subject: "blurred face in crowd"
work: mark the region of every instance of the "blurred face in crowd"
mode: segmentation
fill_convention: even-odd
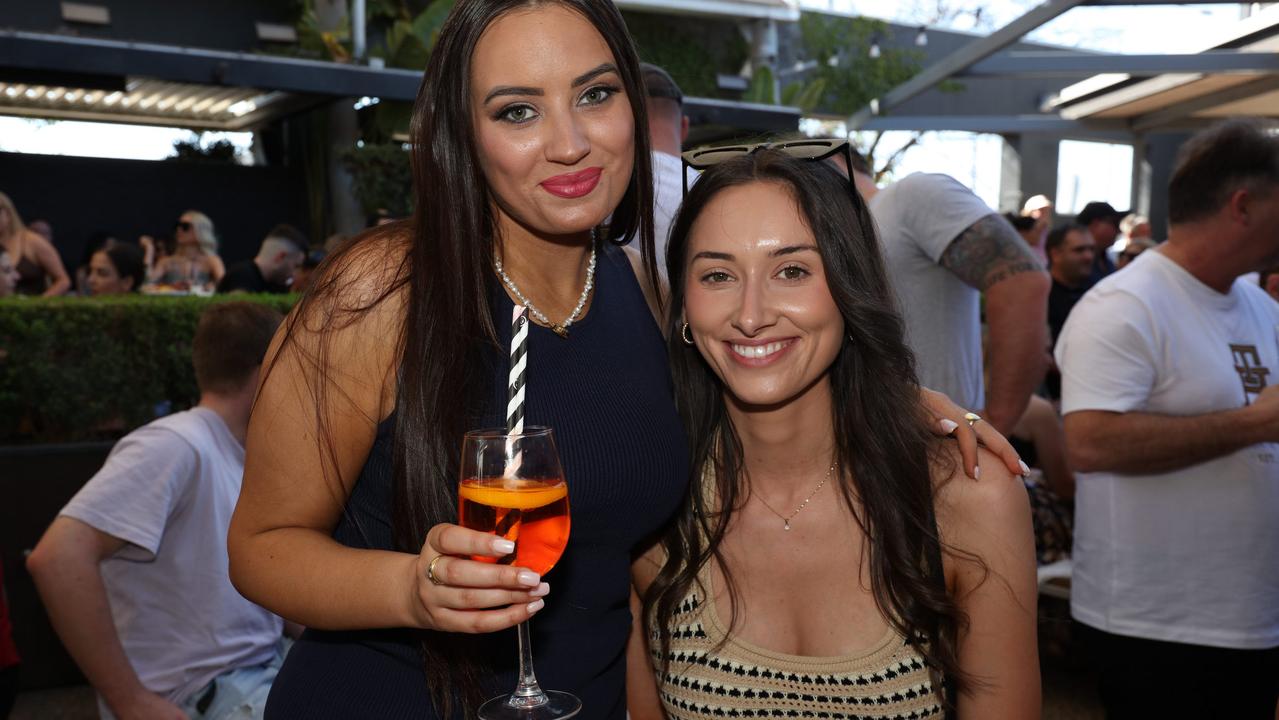
[[[600,33],[579,14],[558,4],[511,11],[494,21],[484,32],[472,55],[472,120],[482,168],[501,221],[513,222],[536,234],[561,235],[586,231],[602,222],[619,205],[630,180],[634,159],[634,118],[611,51]]]
[[[1090,275],[1097,247],[1089,233],[1081,230],[1073,230],[1068,232],[1062,244],[1050,252],[1051,269],[1053,276],[1065,284],[1074,286],[1087,280]]]
[[[88,284],[91,294],[95,296],[125,294],[133,290],[133,278],[121,276],[105,251],[98,251],[92,256],[89,268]]]
[[[6,297],[14,294],[19,276],[8,252],[0,249],[0,297]]]
[[[1097,219],[1088,224],[1088,229],[1095,243],[1096,249],[1101,252],[1107,249],[1113,244],[1119,233],[1118,223],[1112,219]]]
[[[1130,241],[1117,256],[1116,265],[1119,268],[1124,268],[1143,252],[1148,248],[1144,242],[1136,242]]]
[[[179,219],[175,226],[174,237],[176,246],[179,251],[199,251],[200,247],[192,216],[188,213],[184,213]]]
[[[28,229],[43,237],[51,242],[53,238],[52,233],[52,229],[48,222],[41,220],[36,220],[27,225]]]
[[[685,316],[699,351],[739,404],[758,407],[782,404],[829,383],[828,372],[842,346],[845,325],[827,285],[822,260],[815,239],[790,191],[775,183],[755,182],[724,189],[705,206],[690,230],[687,250]]]

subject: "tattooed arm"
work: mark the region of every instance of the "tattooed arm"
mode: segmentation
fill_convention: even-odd
[[[1008,436],[1026,408],[1030,396],[1042,380],[1047,366],[1046,312],[1050,281],[1047,273],[1008,222],[994,213],[977,221],[952,241],[940,258],[941,264],[969,285],[984,293],[989,338],[986,360],[987,376],[985,419],[997,430]]]

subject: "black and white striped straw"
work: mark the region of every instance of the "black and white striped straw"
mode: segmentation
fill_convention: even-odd
[[[508,384],[507,429],[508,434],[519,434],[523,432],[524,424],[525,384],[525,374],[527,366],[527,344],[529,332],[529,311],[524,305],[514,305],[512,319],[510,353],[510,367]]]

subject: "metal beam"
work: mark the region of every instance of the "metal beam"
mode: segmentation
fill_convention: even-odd
[[[883,116],[870,119],[859,129],[873,131],[957,131],[987,133],[1015,133],[1038,132],[1068,134],[1128,133],[1128,125],[1120,121],[1082,121],[1068,120],[1052,115],[963,116]]]
[[[1087,0],[1049,0],[990,35],[972,42],[925,69],[906,82],[889,91],[886,95],[849,118],[846,125],[853,130],[863,127],[873,116],[884,113],[933,87],[938,83],[1015,43],[1028,33],[1075,7],[1082,4]]]
[[[1151,75],[1177,73],[1279,72],[1279,53],[1264,52],[1209,51],[1204,53],[1127,55],[1117,54],[1092,55],[1088,54],[1053,52],[1015,52],[986,59],[957,74],[962,77],[1018,76],[1023,77],[1059,77],[1079,75],[1110,74]]]
[[[1166,126],[1183,120],[1192,115],[1221,105],[1243,100],[1279,89],[1279,75],[1269,75],[1247,83],[1226,88],[1170,105],[1159,110],[1131,118],[1130,122],[1134,130],[1141,132]]]
[[[74,73],[87,71],[106,76],[143,76],[178,82],[226,86],[252,87],[339,97],[375,96],[386,99],[411,101],[415,98],[422,75],[421,71],[382,69],[313,60],[162,45],[0,30],[0,68],[39,69]]]

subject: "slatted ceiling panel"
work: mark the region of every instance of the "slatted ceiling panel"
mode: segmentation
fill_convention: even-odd
[[[1247,99],[1220,105],[1198,114],[1196,116],[1215,118],[1241,116],[1279,117],[1279,90],[1257,95]]]
[[[269,119],[273,114],[296,110],[302,99],[280,91],[266,92],[252,88],[193,85],[147,79],[131,78],[125,91],[108,91],[48,86],[0,83],[0,113],[39,117],[177,125],[218,129],[238,129]]]
[[[234,103],[242,91],[237,88],[210,88],[198,94],[199,100],[189,108],[189,112],[198,114],[211,113],[213,106],[220,102],[230,99]]]
[[[1258,75],[1213,75],[1176,86],[1170,89],[1148,95],[1132,102],[1122,104],[1097,113],[1088,115],[1089,118],[1127,118],[1154,112],[1169,106],[1227,88],[1248,83],[1257,79]]]

